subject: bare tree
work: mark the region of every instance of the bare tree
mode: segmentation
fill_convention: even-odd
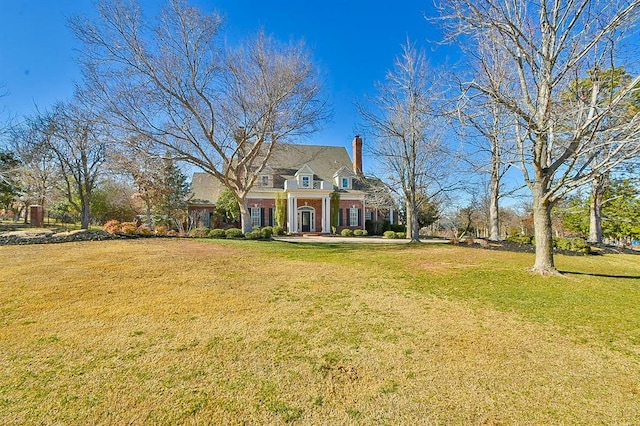
[[[419,228],[418,213],[422,203],[426,202],[451,187],[450,176],[452,172],[451,153],[443,141],[443,117],[438,113],[439,87],[436,83],[438,77],[428,66],[424,52],[417,50],[414,44],[408,42],[403,47],[403,54],[396,59],[394,69],[388,73],[386,81],[377,85],[377,97],[369,99],[369,106],[358,104],[358,110],[375,142],[375,146],[371,150],[381,167],[388,184],[399,195],[406,205],[408,237],[415,241],[419,241]]]
[[[609,170],[639,152],[640,116],[636,114],[626,120],[610,120],[616,106],[623,102],[636,90],[640,77],[633,78],[610,95],[608,105],[598,105],[598,98],[608,89],[596,79],[588,96],[577,100],[569,108],[562,98],[562,92],[574,81],[587,75],[589,70],[613,68],[631,57],[623,54],[630,52],[627,42],[632,39],[640,10],[640,0],[597,0],[524,2],[517,0],[445,0],[440,3],[441,18],[451,37],[460,37],[479,63],[478,70],[484,76],[471,83],[472,89],[489,97],[516,117],[516,132],[521,166],[526,183],[532,192],[536,245],[536,258],[532,270],[539,273],[556,273],[553,254],[551,210],[555,202],[565,194],[593,180],[595,174]],[[503,71],[514,84],[498,85],[490,73],[489,55],[485,55],[485,45],[504,54]]]
[[[153,221],[152,214],[159,191],[159,184],[163,163],[161,157],[152,154],[142,148],[146,145],[144,140],[136,140],[135,144],[123,144],[116,149],[110,157],[110,166],[112,171],[123,176],[127,180],[131,180],[136,191],[136,196],[143,204],[146,216],[146,222],[149,227],[153,228]],[[130,146],[135,145],[135,149]]]
[[[42,206],[48,206],[57,193],[56,184],[62,179],[59,175],[59,169],[56,165],[53,152],[48,147],[47,139],[51,136],[40,128],[38,120],[28,118],[26,121],[12,127],[10,131],[9,144],[12,150],[20,160],[21,164],[17,172],[23,191],[22,198],[26,205],[34,202]]]
[[[155,28],[145,17],[135,1],[102,1],[98,3],[99,19],[95,22],[78,18],[71,22],[72,29],[85,46],[82,58],[84,73],[90,87],[86,98],[105,110],[112,124],[127,134],[142,135],[154,143],[159,152],[169,152],[176,160],[190,163],[215,177],[231,190],[241,206],[242,225],[244,232],[252,230],[246,197],[269,159],[275,145],[315,131],[326,115],[326,104],[322,97],[317,73],[302,43],[282,44],[261,33],[238,49],[226,49],[221,46],[220,28],[222,20],[217,13],[206,14],[180,0],[170,0],[163,10]]]
[[[68,103],[58,103],[48,112],[29,119],[29,127],[38,133],[33,140],[37,145],[33,149],[45,150],[51,155],[58,169],[58,173],[61,178],[64,193],[68,201],[81,215],[81,225],[82,229],[88,229],[90,222],[90,206],[92,193],[96,186],[104,164],[107,158],[107,137],[101,120],[88,110],[76,104]]]
[[[512,116],[503,107],[484,96],[475,96],[464,100],[458,111],[458,115],[462,129],[462,135],[466,148],[462,158],[471,166],[473,172],[488,176],[488,186],[487,199],[489,229],[489,239],[495,241],[500,239],[499,203],[501,198],[511,194],[520,188],[505,189],[504,178],[513,163],[514,144]]]

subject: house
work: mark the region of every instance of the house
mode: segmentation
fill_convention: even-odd
[[[388,220],[393,224],[397,219],[397,212],[387,189],[379,180],[365,177],[362,171],[362,138],[356,136],[353,141],[353,163],[344,147],[312,145],[284,144],[276,145],[269,161],[259,176],[247,199],[253,227],[273,226],[277,224],[275,215],[278,196],[286,200],[286,231],[294,233],[331,233],[332,194],[339,194],[337,233],[344,229],[365,229],[365,220]],[[191,217],[196,217],[199,224],[209,227],[215,227],[215,204],[224,187],[211,175],[204,173],[195,173],[192,182],[193,197],[189,209]],[[380,192],[387,192],[387,201],[380,205]],[[334,204],[338,197],[333,195]],[[367,203],[375,199],[377,203]]]

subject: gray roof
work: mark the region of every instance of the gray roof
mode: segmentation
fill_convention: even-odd
[[[214,204],[224,189],[224,186],[213,176],[207,173],[201,172],[195,172],[193,175],[191,187],[193,196],[191,200],[191,204]]]
[[[276,170],[280,169],[285,175],[295,175],[296,171],[306,164],[311,168],[320,179],[327,181],[332,181],[334,173],[341,168],[346,167],[352,170],[353,166],[346,148],[335,146],[305,145],[287,144],[280,144],[275,147],[268,165]]]
[[[269,173],[273,172],[276,176],[274,183],[274,188],[282,188],[285,178],[292,179],[296,172],[306,164],[315,172],[315,177],[322,180],[332,182],[334,173],[344,167],[353,170],[353,164],[345,147],[313,145],[287,144],[277,144],[267,165],[272,169]],[[217,179],[206,173],[194,173],[192,184],[193,202],[209,203],[213,205],[225,187]],[[257,186],[254,190],[261,191]]]

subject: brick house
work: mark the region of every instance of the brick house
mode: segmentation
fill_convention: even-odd
[[[275,215],[277,194],[281,193],[286,200],[286,231],[294,233],[332,233],[330,216],[332,193],[337,192],[339,197],[337,233],[344,229],[365,229],[365,220],[388,220],[393,224],[397,219],[397,213],[391,196],[381,207],[378,196],[375,206],[366,204],[373,192],[380,193],[383,186],[379,180],[365,177],[362,172],[362,139],[357,135],[353,141],[353,163],[344,147],[311,145],[281,144],[276,146],[267,165],[259,176],[247,198],[253,227],[277,226]],[[189,207],[190,217],[197,217],[198,224],[210,227],[217,227],[214,214],[216,200],[225,188],[213,177],[205,173],[194,173],[192,184],[193,197]]]

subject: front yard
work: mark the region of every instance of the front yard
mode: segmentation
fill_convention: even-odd
[[[525,271],[533,262],[532,254],[497,252],[444,245],[289,244],[285,242],[143,239],[0,247],[0,424],[275,424],[291,422],[296,424],[561,423],[632,423],[640,417],[640,255],[615,255],[556,258],[567,278],[533,276]]]

